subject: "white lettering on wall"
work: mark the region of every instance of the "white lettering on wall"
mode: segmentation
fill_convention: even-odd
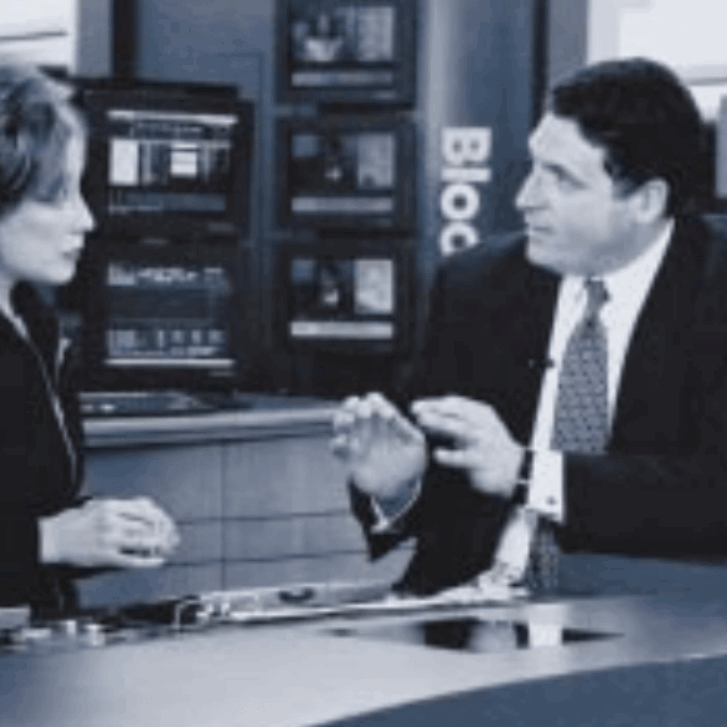
[[[476,185],[488,184],[491,179],[491,170],[489,166],[492,149],[492,131],[490,127],[447,127],[442,130],[442,164],[441,180],[444,185],[440,193],[439,208],[444,222],[439,236],[439,246],[442,254],[447,255],[480,243],[480,234],[473,223],[481,208],[480,191]]]

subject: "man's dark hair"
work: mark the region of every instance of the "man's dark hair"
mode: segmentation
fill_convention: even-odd
[[[605,149],[605,169],[619,185],[622,193],[627,194],[651,179],[660,178],[667,182],[669,189],[666,212],[670,215],[684,211],[695,190],[695,169],[700,168],[704,151],[704,128],[698,109],[690,93],[673,72],[661,64],[641,58],[602,62],[585,68],[555,86],[550,93],[548,109],[558,116],[574,120],[585,138]]]

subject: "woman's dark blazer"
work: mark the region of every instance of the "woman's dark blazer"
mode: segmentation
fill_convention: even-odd
[[[650,555],[727,554],[727,247],[700,219],[678,219],[667,253],[637,322],[624,365],[609,446],[604,456],[565,454],[565,525],[559,529],[559,541],[565,550]],[[515,236],[498,243],[484,244],[447,260],[439,272],[433,289],[426,342],[405,397],[456,393],[492,404],[518,442],[528,444],[535,416],[560,278],[527,262],[523,236]],[[467,581],[490,565],[493,550],[511,505],[506,501],[476,493],[461,474],[430,466],[419,501],[390,534],[371,534],[373,516],[367,498],[351,487],[353,509],[363,525],[372,557],[379,557],[406,538],[415,538],[415,553],[398,587],[418,593],[428,593]]]
[[[5,316],[0,316],[0,606],[30,603],[36,610],[72,608],[74,598],[69,569],[61,567],[45,567],[38,562],[38,520],[76,504],[82,475],[80,457],[81,427],[75,392],[73,367],[68,356],[62,357],[62,346],[58,323],[33,289],[20,284],[12,293],[15,309],[23,319],[33,342],[32,346],[20,336]],[[77,461],[74,467],[64,435],[54,412],[49,386],[55,390],[63,408],[67,431]]]

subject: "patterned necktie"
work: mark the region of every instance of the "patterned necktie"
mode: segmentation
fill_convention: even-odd
[[[602,280],[586,279],[585,284],[587,295],[586,312],[572,332],[562,359],[555,410],[551,448],[558,451],[597,454],[605,451],[609,434],[607,338],[604,326],[599,316],[600,310],[610,297]],[[553,593],[558,590],[559,550],[551,523],[543,518],[539,518],[533,541],[528,579],[531,588],[540,593]]]

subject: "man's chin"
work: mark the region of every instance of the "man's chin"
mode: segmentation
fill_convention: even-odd
[[[549,247],[537,233],[529,232],[528,239],[525,251],[527,260],[535,265],[549,268],[554,256],[549,251]]]

